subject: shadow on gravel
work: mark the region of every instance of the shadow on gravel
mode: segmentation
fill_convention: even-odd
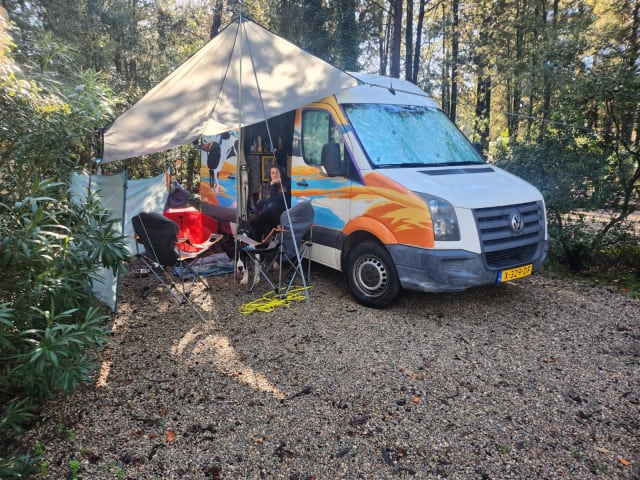
[[[197,293],[205,322],[190,309],[168,302],[160,294],[141,302],[131,278],[124,283],[122,310],[114,317],[113,342],[100,353],[106,374],[101,384],[89,386],[49,405],[37,427],[23,437],[25,445],[43,444],[48,478],[135,479],[399,479],[607,478],[631,480],[639,477],[640,386],[639,382],[640,332],[639,302],[607,291],[536,275],[510,284],[483,287],[452,295],[405,292],[394,306],[385,310],[371,310],[355,303],[338,272],[314,266],[311,277],[311,314],[303,300],[270,312],[238,313],[242,305],[264,294],[266,288],[249,295],[231,275],[209,278],[210,291]],[[81,464],[74,474],[69,466],[75,459]]]

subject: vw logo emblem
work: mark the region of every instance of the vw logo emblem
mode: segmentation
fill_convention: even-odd
[[[522,216],[519,212],[513,212],[510,217],[510,224],[512,232],[516,234],[520,234],[523,233],[524,227],[524,220]]]

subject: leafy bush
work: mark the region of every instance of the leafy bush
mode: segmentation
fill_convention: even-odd
[[[123,237],[115,233],[113,220],[108,218],[94,199],[83,205],[61,202],[53,197],[41,195],[27,198],[13,205],[0,204],[0,215],[4,220],[0,249],[3,253],[0,264],[4,274],[0,287],[6,304],[0,336],[0,342],[4,347],[0,359],[5,367],[0,373],[0,382],[5,390],[19,392],[23,395],[40,398],[58,391],[68,392],[80,382],[88,380],[88,368],[85,350],[101,346],[108,332],[101,325],[104,319],[92,305],[92,286],[91,275],[101,266],[118,269],[126,258]],[[45,193],[56,185],[44,182],[39,187]]]
[[[499,144],[493,150],[492,160],[495,164],[529,181],[541,191],[545,199],[550,237],[550,260],[566,266],[573,272],[581,271],[594,263],[596,255],[614,245],[621,245],[633,240],[627,233],[627,217],[633,210],[634,190],[629,188],[628,179],[634,172],[632,157],[622,160],[619,154],[604,147],[600,140],[596,138],[558,134],[545,140],[540,144]],[[603,211],[603,220],[594,221],[587,212]]]
[[[91,133],[105,122],[105,116],[111,113],[110,93],[102,77],[94,72],[71,73],[68,67],[69,51],[48,38],[41,49],[36,48],[49,63],[41,61],[19,68],[2,46],[12,45],[4,26],[0,23],[0,267],[3,273],[0,277],[0,435],[4,440],[0,449],[0,478],[17,478],[29,469],[32,461],[28,454],[10,450],[12,435],[22,430],[36,413],[44,398],[72,391],[78,384],[89,380],[94,366],[95,352],[108,340],[107,315],[102,312],[92,293],[92,277],[102,267],[118,272],[127,259],[126,239],[117,232],[116,223],[93,197],[81,204],[72,201],[68,187],[69,175],[85,166],[91,157]],[[62,66],[58,71],[52,65]]]

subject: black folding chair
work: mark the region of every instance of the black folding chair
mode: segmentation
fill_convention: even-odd
[[[259,278],[264,278],[277,295],[286,296],[298,277],[306,287],[310,271],[310,262],[308,266],[306,279],[302,261],[311,245],[311,234],[314,217],[313,207],[310,202],[298,202],[294,207],[283,212],[280,218],[280,225],[271,231],[269,235],[261,241],[257,241],[244,234],[236,236],[242,249],[251,260],[260,273],[260,277],[255,277],[248,291],[252,292],[255,288]],[[273,270],[274,261],[278,265],[276,278]]]
[[[132,223],[136,239],[136,247],[141,244],[144,248],[143,252],[137,251],[135,257],[140,260],[155,280],[155,284],[144,286],[142,295],[145,299],[158,284],[164,286],[177,301],[181,303],[189,302],[188,297],[195,283],[199,282],[207,289],[211,288],[198,272],[198,265],[211,251],[215,244],[224,237],[220,234],[212,234],[208,240],[200,244],[194,244],[188,239],[178,239],[178,225],[172,220],[159,213],[151,212],[141,212],[132,218]],[[187,252],[180,249],[181,244],[187,244],[191,246],[193,251]],[[180,280],[181,289],[177,289],[175,278]]]

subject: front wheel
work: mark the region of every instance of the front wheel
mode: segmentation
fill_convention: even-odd
[[[368,307],[377,308],[385,308],[393,303],[400,290],[400,283],[391,257],[385,248],[377,242],[371,241],[366,241],[357,245],[349,252],[347,262],[347,280],[351,292],[358,302]]]

